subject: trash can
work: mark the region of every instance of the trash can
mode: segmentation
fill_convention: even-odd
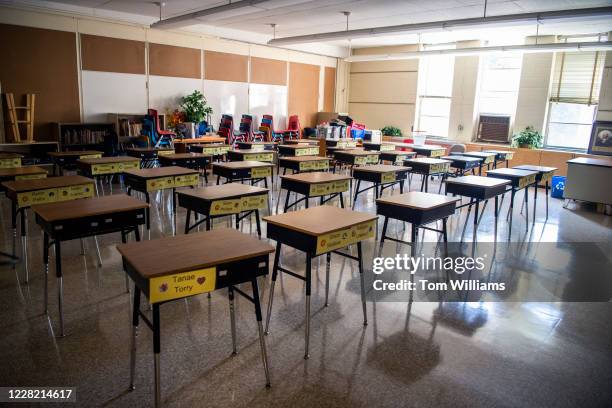
[[[552,178],[552,182],[551,197],[563,199],[564,190],[566,178],[565,176],[553,176]]]

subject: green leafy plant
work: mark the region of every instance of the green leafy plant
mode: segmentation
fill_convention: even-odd
[[[186,121],[189,122],[200,123],[205,119],[207,115],[211,114],[213,111],[212,107],[208,106],[206,99],[200,91],[196,90],[194,92],[181,98],[179,108],[184,112]]]
[[[543,136],[536,130],[532,126],[528,126],[523,130],[519,133],[514,135],[512,138],[512,146],[517,147],[531,148],[532,149],[542,146]]]
[[[400,129],[396,127],[390,126],[386,126],[381,129],[381,131],[382,135],[387,136],[401,136],[402,134]]]

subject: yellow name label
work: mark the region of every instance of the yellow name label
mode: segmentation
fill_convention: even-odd
[[[15,180],[26,180],[39,179],[43,179],[47,177],[47,174],[45,173],[41,173],[37,174],[19,175],[15,176]]]
[[[259,209],[265,209],[267,206],[267,194],[262,194],[264,195],[259,195],[243,197],[241,201],[242,201],[241,205],[242,211],[247,211]]]
[[[375,233],[375,220],[370,221],[337,231],[319,236],[317,239],[316,254],[321,254],[345,247],[352,244],[374,237]]]
[[[483,164],[488,164],[492,163],[495,159],[496,155],[491,155],[493,156],[487,156],[483,162]]]
[[[97,158],[101,158],[102,156],[102,154],[86,154],[88,155],[83,155],[79,156],[79,159],[84,159]]]
[[[398,155],[397,157],[396,155],[395,163],[403,163],[403,161],[407,159],[407,156],[405,155]]]
[[[252,150],[261,151],[265,150],[265,145],[259,144],[252,144],[251,147]]]
[[[533,175],[526,176],[522,178],[519,180],[518,189],[521,189],[526,187],[534,183],[535,183],[536,178],[537,174],[531,174]]]
[[[377,154],[371,154],[373,155],[368,155],[366,160],[368,164],[377,164],[379,161],[379,155]]]
[[[174,187],[178,187],[197,186],[199,182],[199,175],[197,174],[186,174],[188,175],[176,176],[174,178]]]
[[[357,146],[355,145],[357,145],[355,141],[349,141],[343,140],[345,141],[338,141],[336,146],[340,148],[352,148]]]
[[[319,196],[337,193],[348,191],[349,185],[349,180],[341,180],[339,181],[330,182],[326,183],[312,184],[309,191],[309,196]]]
[[[364,165],[368,163],[368,157],[366,156],[355,156],[354,159],[354,165]]]
[[[147,191],[155,191],[170,188],[190,186],[196,186],[199,182],[199,174],[186,174],[188,175],[171,176],[167,177],[163,177],[152,179],[146,181],[146,187]]]
[[[21,167],[21,158],[11,158],[7,159],[0,159],[0,168],[10,168]]]
[[[504,156],[505,156],[505,160],[511,160],[513,159],[513,155],[514,153],[512,152],[508,152],[510,153],[505,153]]]
[[[543,173],[541,178],[541,182],[544,183],[552,179],[553,175],[554,175],[554,171],[550,171],[550,172]]]
[[[430,154],[430,157],[439,157],[444,156],[445,152],[445,149],[440,149],[436,150],[432,150]]]
[[[128,161],[130,162],[108,163],[95,164],[91,166],[91,175],[113,174],[122,172],[126,170],[132,169],[136,169],[140,168],[140,161]]]
[[[311,161],[299,162],[299,170],[301,171],[316,170],[325,170],[329,169],[329,161],[327,160],[315,160]]]
[[[381,175],[381,183],[388,183],[395,182],[396,180],[396,173],[394,172],[386,172]]]
[[[244,156],[244,160],[247,161],[255,161],[272,162],[273,160],[273,153],[257,153],[255,154],[245,154]]]
[[[434,164],[430,165],[429,170],[429,174],[433,174],[442,173],[448,172],[450,169],[450,163],[446,162],[448,163],[442,163]]]
[[[175,150],[159,150],[158,152],[158,156],[163,156],[173,154],[175,153]]]
[[[381,144],[380,147],[380,151],[393,151],[395,150],[395,146],[393,145],[385,144]]]
[[[202,148],[202,154],[214,155],[218,154],[222,154],[224,153],[220,153],[220,148],[216,147],[206,147]]]
[[[93,184],[85,184],[81,185],[46,189],[20,193],[17,194],[17,206],[20,208],[27,207],[38,204],[43,204],[71,200],[76,199],[93,197],[94,193],[94,188]]]
[[[216,200],[211,203],[211,206],[209,212],[210,215],[218,215],[233,214],[238,213],[242,211],[242,198],[237,198],[235,199]]]
[[[216,268],[213,267],[159,277],[149,279],[149,300],[152,304],[199,294],[214,291],[216,283]]]
[[[270,177],[272,172],[272,171],[271,167],[258,167],[256,168],[252,168],[251,171],[251,178],[259,178]]]

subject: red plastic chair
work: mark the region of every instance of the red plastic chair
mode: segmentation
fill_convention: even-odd
[[[160,143],[165,139],[170,139],[169,141],[170,145],[176,137],[176,133],[166,130],[162,130],[160,126],[159,118],[157,110],[153,109],[148,109],[148,115],[153,117],[155,124],[156,129],[155,130],[158,135],[158,140],[155,147],[159,147]]]
[[[283,134],[284,138],[293,139],[294,137],[298,139],[301,137],[302,131],[300,121],[298,115],[292,115],[289,117],[287,129],[279,132]]]

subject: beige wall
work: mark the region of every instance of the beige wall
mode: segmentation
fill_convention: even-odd
[[[453,86],[449,120],[449,138],[464,142],[470,142],[474,134],[474,129],[476,121],[477,109],[477,101],[479,85],[479,56],[459,56],[455,58]],[[462,48],[477,47],[481,45],[479,41],[464,41],[457,43],[457,48]]]
[[[389,61],[355,62],[350,64],[350,77],[349,81],[348,108],[349,114],[358,122],[366,124],[367,128],[378,129],[388,125],[400,128],[405,135],[409,135],[414,123],[417,92],[418,66],[419,60]],[[418,48],[411,44],[410,46],[382,47],[365,48],[354,50],[353,55],[414,51]]]
[[[604,65],[604,70],[602,78],[602,83],[599,98],[600,98],[597,115],[597,120],[602,121],[612,121],[612,52],[606,52],[606,57]],[[608,34],[612,36],[612,33]]]

